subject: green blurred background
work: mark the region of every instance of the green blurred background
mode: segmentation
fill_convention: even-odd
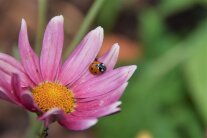
[[[96,17],[88,29],[89,30],[98,26],[102,26],[105,31],[105,37],[103,47],[99,55],[104,53],[113,43],[118,42],[121,46],[121,51],[117,67],[124,65],[134,64],[138,65],[138,69],[130,81],[127,89],[122,98],[122,111],[115,115],[101,118],[97,125],[83,132],[76,132],[68,131],[56,124],[50,125],[48,138],[113,138],[205,138],[207,119],[207,11],[207,1],[203,0],[104,0]],[[37,32],[38,12],[38,1],[34,0],[9,0],[0,0],[0,13],[1,17],[0,28],[0,45],[1,51],[11,54],[17,55],[17,41],[21,18],[25,18],[28,23],[30,40],[34,47]],[[61,14],[65,17],[65,48],[69,45],[74,38],[90,8],[94,2],[93,0],[48,0],[46,11],[46,23],[51,17]],[[24,137],[29,125],[29,118],[27,114],[24,110],[1,100],[0,106],[1,110],[0,115],[0,137],[7,138]]]

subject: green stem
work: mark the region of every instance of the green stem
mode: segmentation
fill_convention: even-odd
[[[44,31],[44,29],[46,21],[47,4],[47,0],[38,0],[38,9],[39,7],[38,12],[38,22],[37,33],[36,40],[35,51],[39,54],[40,52],[42,40]]]
[[[46,138],[48,134],[47,130],[48,132],[48,128],[46,128],[42,125],[40,128],[39,135],[38,134],[37,138]]]
[[[92,23],[101,7],[104,1],[105,0],[96,0],[90,9],[79,30],[75,37],[66,51],[64,55],[65,60],[71,52],[76,46],[80,41],[88,30],[88,29]]]
[[[38,133],[39,135],[39,131],[43,126],[43,124],[39,121],[37,121],[36,116],[36,114],[29,112],[28,113],[30,122],[30,126],[26,135],[27,138],[37,138]]]

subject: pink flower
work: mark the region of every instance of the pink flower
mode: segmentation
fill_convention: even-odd
[[[40,57],[37,56],[30,46],[28,38],[26,22],[23,19],[22,21],[18,44],[21,63],[12,57],[6,54],[0,53],[0,98],[7,101],[18,105],[25,108],[30,111],[37,113],[38,119],[44,121],[45,126],[46,126],[55,121],[64,127],[71,130],[83,130],[88,128],[97,123],[98,118],[114,113],[120,110],[119,106],[121,103],[119,99],[123,93],[128,83],[128,81],[136,69],[136,65],[127,66],[113,69],[117,60],[119,49],[119,45],[115,43],[107,53],[98,59],[98,60],[106,65],[107,71],[100,75],[94,75],[90,73],[89,68],[90,64],[94,61],[101,47],[103,39],[103,29],[98,27],[87,34],[86,36],[63,64],[61,60],[64,34],[63,27],[63,16],[55,16],[48,24],[44,35],[43,44]]]

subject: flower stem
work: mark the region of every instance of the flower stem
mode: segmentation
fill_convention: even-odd
[[[39,136],[36,138],[46,138],[48,135],[48,128],[46,128],[42,125],[40,129]]]
[[[88,30],[88,29],[92,23],[96,16],[99,10],[104,2],[104,0],[96,0],[93,4],[85,18],[78,32],[68,48],[64,54],[64,59],[68,58],[67,57],[75,47],[80,41],[85,34]]]
[[[28,131],[26,135],[27,138],[37,138],[37,136],[39,133],[40,129],[42,129],[43,125],[40,121],[37,121],[36,116],[36,114],[29,112],[28,112],[30,124]]]
[[[27,133],[26,137],[29,138],[46,138],[48,134],[48,127],[44,127],[43,123],[39,121],[37,121],[36,117],[37,116],[33,113],[28,112],[29,117],[30,121],[30,125],[29,130]]]
[[[38,0],[38,9],[39,7],[38,12],[38,20],[37,33],[36,40],[35,51],[39,54],[40,52],[42,40],[44,31],[44,27],[46,22],[46,18],[47,6],[47,0]]]

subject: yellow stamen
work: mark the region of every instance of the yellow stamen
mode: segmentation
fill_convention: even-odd
[[[40,109],[44,112],[45,112],[52,108],[61,108],[64,112],[68,113],[74,111],[75,103],[74,95],[73,94],[71,90],[70,90],[66,87],[58,83],[54,82],[45,82],[37,86],[32,90],[32,95],[33,93],[34,100]]]

